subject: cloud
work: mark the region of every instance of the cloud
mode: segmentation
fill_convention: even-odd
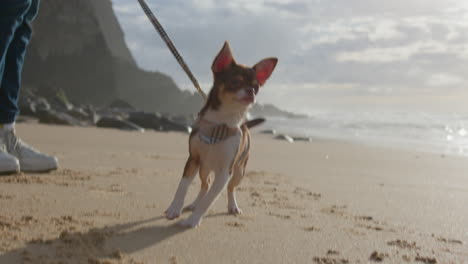
[[[439,42],[435,42],[418,42],[410,44],[404,46],[400,46],[384,48],[371,48],[365,49],[361,51],[347,52],[341,52],[336,55],[336,60],[339,62],[351,62],[374,63],[388,63],[400,61],[406,61],[410,60],[414,56],[418,55],[433,54],[440,54],[448,52],[447,47],[443,44]]]
[[[262,58],[276,55],[279,59],[278,66],[268,83],[264,93],[264,100],[269,100],[287,108],[296,106],[296,101],[305,104],[307,96],[339,103],[345,101],[334,97],[352,98],[382,95],[403,98],[405,94],[428,92],[433,95],[445,93],[445,85],[455,91],[467,86],[468,80],[461,78],[468,70],[468,4],[460,0],[397,0],[393,1],[349,0],[324,1],[320,0],[261,0],[257,1],[241,0],[222,1],[212,0],[147,0],[150,5],[199,81],[208,89],[212,78],[210,67],[213,58],[225,40],[229,40],[238,62],[252,65]],[[136,2],[132,0],[113,0],[115,10],[124,30],[127,43],[140,66],[146,69],[168,73],[183,89],[192,89],[190,82],[153,28]],[[290,99],[285,101],[273,93],[283,94],[292,90],[296,93],[289,93]]]
[[[439,73],[434,75],[433,75],[428,79],[427,84],[427,85],[431,86],[440,87],[444,87],[458,85],[462,85],[465,80],[462,78],[458,76],[452,74],[446,73]]]

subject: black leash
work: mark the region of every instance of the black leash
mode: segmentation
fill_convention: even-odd
[[[183,59],[170,39],[164,29],[155,16],[144,0],[138,0],[138,1],[146,15],[168,47],[182,68],[188,76],[202,97],[206,100],[207,96],[206,95],[201,88],[198,82]]]

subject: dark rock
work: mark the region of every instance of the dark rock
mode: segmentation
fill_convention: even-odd
[[[83,125],[80,121],[66,113],[60,112],[50,109],[48,110],[40,110],[36,111],[36,116],[39,120],[40,123],[49,124],[67,125],[74,126],[81,126]]]
[[[282,140],[292,143],[294,142],[294,139],[293,138],[289,136],[284,134],[281,134],[277,136],[276,135],[275,139]]]
[[[52,86],[44,85],[38,88],[36,95],[34,93],[34,97],[41,96],[43,97],[41,98],[47,98],[48,104],[50,103],[50,109],[53,109],[60,112],[64,112],[71,111],[74,107],[72,103],[69,100],[64,90],[63,89],[55,88]]]
[[[45,98],[41,97],[39,97],[34,93],[28,90],[25,90],[23,94],[20,97],[18,103],[21,115],[30,116],[35,116],[37,111],[40,110],[50,110],[51,108],[50,104],[48,102]]]
[[[96,111],[92,105],[88,105],[88,106],[83,107],[83,110],[88,114],[89,120],[92,124],[96,125],[100,118],[100,116]]]
[[[115,108],[122,109],[135,110],[135,107],[133,106],[129,103],[125,101],[120,99],[115,99],[109,106],[109,108]]]
[[[310,137],[293,137],[294,142],[295,141],[299,141],[310,142],[312,141],[312,138]]]
[[[97,115],[102,116],[100,117],[106,116],[117,117],[124,120],[128,119],[129,115],[129,112],[125,110],[114,108],[101,108],[96,111]]]
[[[164,129],[162,123],[162,117],[159,113],[137,112],[133,112],[129,114],[129,116],[128,120],[144,128],[149,129],[153,129],[159,131],[163,131]]]
[[[16,118],[15,123],[27,123],[36,121],[36,118],[28,116],[21,115]]]
[[[267,129],[269,130],[263,130],[259,133],[265,134],[269,134],[274,135],[277,133],[276,130],[272,129]]]
[[[195,122],[195,118],[190,117],[192,116],[178,115],[173,115],[167,114],[169,115],[163,115],[165,116],[170,120],[176,123],[183,125],[190,126]]]
[[[51,107],[49,103],[46,98],[40,97],[33,101],[35,105],[36,111],[43,110],[50,110],[51,108]]]
[[[106,128],[116,128],[124,130],[135,131],[144,132],[144,128],[141,127],[133,123],[123,119],[116,117],[110,117],[106,116],[99,119],[100,120],[96,123],[97,127]]]
[[[30,99],[29,98],[21,99],[21,95],[18,104],[21,115],[30,116],[35,116],[36,110],[36,104]]]
[[[70,110],[66,113],[82,121],[90,121],[90,115],[82,108],[74,108]]]
[[[190,133],[191,131],[192,130],[190,126],[181,124],[173,121],[167,118],[163,117],[162,116],[161,122],[162,120],[163,131],[174,131]]]
[[[190,126],[189,126],[175,122],[165,117],[164,117],[157,113],[139,112],[131,112],[129,116],[128,120],[144,128],[157,130],[158,131],[171,131],[190,132],[191,130]]]
[[[57,97],[51,99],[51,106],[52,108],[60,111],[64,111],[64,112],[73,110],[74,106],[69,102],[61,98]]]

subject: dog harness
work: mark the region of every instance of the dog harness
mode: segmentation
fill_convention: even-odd
[[[209,121],[205,119],[200,119],[195,123],[195,127],[198,128],[198,133],[199,139],[203,142],[207,144],[215,144],[225,140],[232,136],[236,135],[237,133],[241,133],[241,130],[238,128],[232,128],[224,124],[217,124]]]
[[[230,167],[230,172],[232,172],[233,168],[243,164],[248,157],[250,146],[250,138],[247,132],[248,129],[246,125],[244,125],[240,128],[232,128],[224,124],[217,124],[209,121],[202,118],[197,120],[195,124],[196,133],[197,133],[200,140],[205,143],[210,145],[219,143],[239,133],[241,134],[241,141],[239,145],[239,148],[232,163]]]

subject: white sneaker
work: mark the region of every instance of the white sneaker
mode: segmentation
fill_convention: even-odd
[[[6,147],[2,142],[0,138],[0,174],[11,174],[16,173],[20,171],[20,167],[18,159],[11,155],[6,152]]]
[[[12,156],[19,161],[19,166],[21,171],[26,172],[44,172],[54,170],[58,168],[58,162],[57,158],[40,152],[22,141],[16,136],[14,129],[3,129],[3,132],[0,128],[0,145],[3,144],[6,151],[5,155]]]

